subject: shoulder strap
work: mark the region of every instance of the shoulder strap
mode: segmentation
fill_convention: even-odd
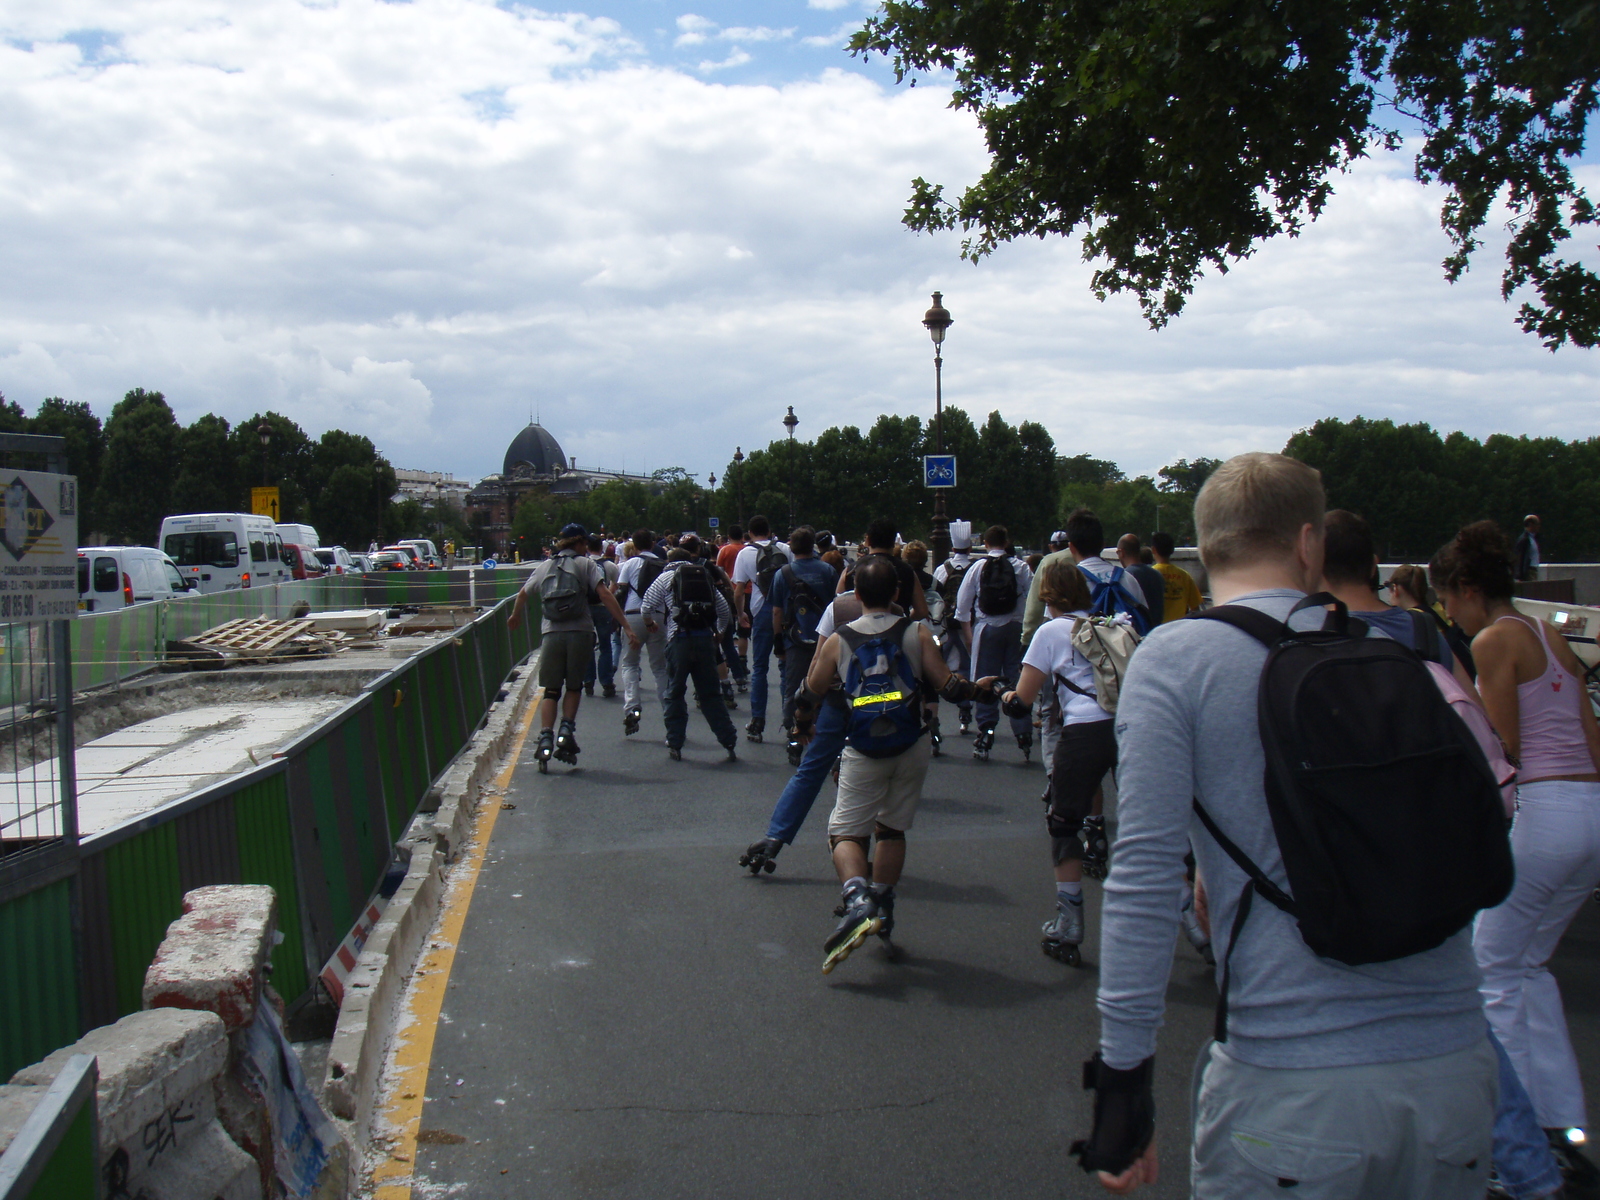
[[[1442,656],[1440,652],[1440,635],[1433,621],[1427,615],[1416,609],[1406,609],[1417,643],[1417,651],[1420,656],[1432,662],[1440,662]]]
[[[1243,605],[1225,605],[1189,614],[1189,619],[1202,619],[1215,620],[1234,627],[1250,635],[1270,648],[1276,645],[1285,631],[1285,624],[1259,610]]]

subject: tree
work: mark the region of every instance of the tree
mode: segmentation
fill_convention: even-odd
[[[311,447],[300,468],[309,499],[309,515],[325,545],[363,548],[383,533],[388,510],[397,488],[395,471],[367,437],[338,430],[329,430]],[[401,533],[400,536],[433,536],[420,530],[437,530],[439,523],[431,513],[423,517],[421,525]]]
[[[1221,460],[1201,457],[1191,463],[1186,459],[1180,458],[1177,462],[1158,471],[1161,482],[1158,486],[1164,492],[1187,496],[1192,500],[1199,492],[1208,478],[1221,464]]]
[[[178,442],[179,456],[171,497],[172,511],[179,513],[238,512],[239,492],[234,459],[229,446],[230,427],[225,419],[209,413],[200,417],[181,432]]]
[[[30,432],[29,421],[21,405],[14,401],[9,401],[0,393],[0,433],[13,433]]]
[[[179,427],[162,393],[134,388],[115,407],[106,425],[106,444],[100,481],[98,505],[106,533],[119,542],[154,545],[162,519],[171,513],[170,499],[178,462]]]
[[[1295,234],[1321,213],[1333,189],[1332,179],[1375,146],[1399,148],[1399,132],[1378,123],[1377,109],[1393,108],[1422,127],[1416,177],[1445,186],[1442,223],[1455,248],[1442,266],[1450,282],[1465,271],[1491,207],[1504,196],[1515,214],[1502,279],[1504,297],[1528,286],[1538,298],[1522,304],[1516,321],[1551,347],[1600,344],[1600,272],[1559,256],[1574,227],[1596,221],[1595,207],[1575,180],[1570,165],[1582,154],[1600,77],[1600,6],[1583,0],[1069,0],[1043,5],[1004,0],[888,0],[851,41],[852,53],[888,55],[900,80],[941,70],[954,73],[953,105],[976,113],[990,151],[990,168],[952,204],[939,185],[917,178],[904,220],[913,230],[968,230],[962,253],[974,261],[1017,237],[1082,232],[1084,259],[1099,263],[1090,285],[1098,297],[1131,290],[1154,328],[1178,314],[1207,265],[1223,273],[1269,237]]]
[[[313,445],[309,437],[289,418],[270,411],[264,414],[256,414],[238,423],[232,431],[229,441],[235,470],[237,505],[240,511],[249,511],[250,489],[255,486],[275,486],[279,488],[280,522],[303,522],[309,517],[307,478],[311,467]],[[261,444],[260,428],[265,423],[271,436],[266,447]]]
[[[79,511],[78,515],[80,540],[86,541],[89,534],[100,529],[98,498],[102,459],[105,447],[105,432],[100,420],[85,402],[68,402],[58,396],[44,399],[29,426],[29,432],[64,437],[68,469],[78,480]]]

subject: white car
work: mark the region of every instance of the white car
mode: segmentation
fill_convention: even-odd
[[[317,547],[314,552],[317,558],[323,565],[327,574],[338,575],[353,573],[357,570],[351,554],[342,545],[332,547]]]

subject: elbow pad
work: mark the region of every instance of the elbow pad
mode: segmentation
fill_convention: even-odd
[[[1085,1172],[1104,1171],[1115,1176],[1123,1173],[1144,1153],[1154,1135],[1153,1056],[1131,1069],[1122,1070],[1109,1068],[1098,1051],[1093,1058],[1084,1064],[1084,1088],[1095,1092],[1093,1129],[1088,1139],[1074,1142],[1069,1153],[1077,1156]]]
[[[941,698],[950,703],[963,704],[971,703],[977,696],[977,687],[972,681],[952,672],[939,692]]]

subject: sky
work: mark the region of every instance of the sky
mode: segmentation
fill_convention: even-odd
[[[959,259],[960,235],[914,235],[899,223],[914,176],[962,187],[985,169],[982,137],[935,79],[898,87],[883,63],[851,59],[842,46],[872,9],[858,0],[597,0],[570,14],[481,0],[260,0],[247,6],[212,0],[7,0],[0,18],[0,391],[30,411],[47,395],[88,402],[103,418],[128,388],[161,389],[183,423],[211,411],[235,421],[271,407],[315,435],[334,427],[368,435],[395,465],[477,477],[498,470],[507,443],[535,413],[581,467],[723,473],[731,455],[780,437],[791,404],[803,437],[888,412],[932,417],[933,349],[919,321],[937,288],[956,319],[945,346],[945,400],[972,413],[1043,422],[1063,452],[1112,459],[1133,475],[1182,459],[1275,448],[1322,416],[1424,420],[1441,429],[1583,438],[1599,433],[1600,360],[1592,350],[1545,351],[1500,298],[1496,229],[1465,280],[1445,284],[1438,192],[1415,183],[1403,152],[1360,163],[1312,230],[1200,282],[1185,314],[1159,333],[1146,327],[1132,298],[1095,301],[1076,241],[1026,241],[973,265]],[[1580,178],[1600,192],[1600,168],[1586,165]]]

